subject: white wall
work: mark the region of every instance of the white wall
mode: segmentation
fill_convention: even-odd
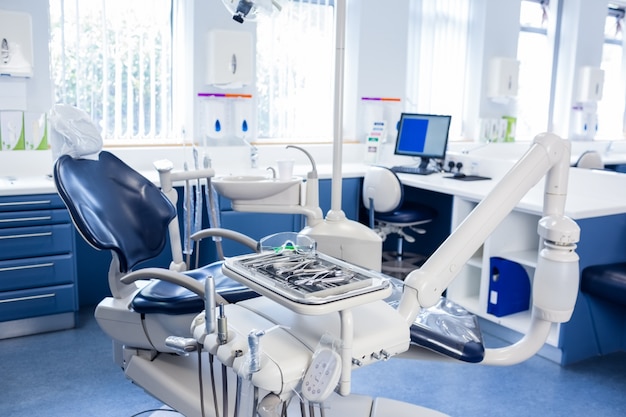
[[[356,138],[361,117],[358,105],[362,96],[391,96],[405,98],[408,20],[409,1],[405,0],[348,0],[348,21],[345,99],[345,139]],[[492,56],[515,56],[519,23],[519,0],[472,0],[473,25],[469,53],[467,103],[468,132],[474,132],[478,118],[508,113],[509,109],[486,99],[484,92],[487,79],[486,64]],[[602,41],[602,31],[608,0],[565,0],[563,6],[563,31],[558,59],[556,83],[557,98],[555,105],[554,130],[565,137],[568,133],[570,109],[577,68],[583,65],[599,65]],[[194,110],[185,112],[182,123],[193,137],[198,126],[197,103],[195,94],[210,90],[205,81],[206,65],[206,34],[212,28],[249,31],[254,34],[255,25],[250,23],[240,24],[233,21],[220,0],[194,0],[186,2],[188,7],[193,7],[193,19],[186,44],[188,48],[185,61],[190,72],[176,76],[186,85],[187,104]],[[52,104],[52,84],[49,79],[48,44],[48,0],[0,0],[0,9],[26,11],[33,16],[35,62],[35,75],[26,81],[28,93],[28,107],[30,111],[46,111]],[[233,92],[254,94],[254,85]],[[0,79],[0,95],[3,84],[13,80]]]
[[[0,77],[0,97],[4,88],[7,91],[12,88],[9,84],[24,84],[26,88],[26,98],[27,110],[30,112],[38,112],[42,113],[48,110],[51,106],[53,101],[52,94],[52,84],[50,79],[48,45],[49,29],[48,6],[48,0],[30,0],[26,1],[14,0],[0,0],[0,10],[16,11],[29,13],[32,17],[33,39],[33,53],[34,57],[33,70],[33,76],[30,78],[18,78]]]
[[[579,68],[583,66],[600,67],[604,32],[604,26],[608,5],[608,0],[562,0],[562,22],[556,72],[554,116],[552,131],[564,137],[568,137],[571,131],[570,120],[572,106],[575,102],[574,98]]]

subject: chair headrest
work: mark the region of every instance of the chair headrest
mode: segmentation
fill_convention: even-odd
[[[48,113],[48,117],[50,140],[50,144],[54,161],[62,155],[69,155],[75,158],[81,158],[96,159],[98,154],[102,148],[103,143],[100,131],[96,125],[87,113],[75,107],[64,104],[55,104]]]

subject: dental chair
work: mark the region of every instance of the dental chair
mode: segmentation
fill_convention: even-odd
[[[96,159],[84,159],[63,155],[55,162],[54,179],[59,194],[66,205],[77,229],[85,240],[96,249],[112,251],[112,259],[108,275],[112,297],[105,298],[96,308],[96,318],[102,329],[121,345],[163,352],[173,351],[165,342],[168,336],[191,336],[187,330],[193,318],[205,308],[204,300],[191,290],[169,282],[170,277],[180,273],[192,278],[201,289],[207,277],[212,276],[222,303],[229,303],[256,296],[252,291],[222,274],[220,261],[191,270],[182,261],[180,235],[175,203],[161,189],[109,152],[101,151]],[[137,269],[145,281],[143,286],[121,284],[120,279],[131,272],[144,261],[154,258],[164,250],[169,235],[174,259],[169,270],[157,268]],[[247,236],[228,230],[210,228],[191,237],[198,241],[207,236],[224,236],[242,243],[254,253],[258,243]],[[162,182],[169,185],[169,194],[176,191],[167,179],[172,174],[166,168],[161,174]]]
[[[219,278],[215,284],[209,276],[202,285],[192,271],[156,268],[141,268],[139,263],[163,249],[165,229],[176,235],[174,204],[159,189],[108,152],[100,152],[97,158],[84,160],[62,155],[55,164],[54,180],[80,233],[94,246],[114,253],[108,277],[113,296],[100,302],[95,313],[99,324],[114,341],[116,360],[131,381],[186,416],[252,416],[271,417],[320,415],[331,417],[351,415],[358,417],[440,417],[444,414],[416,405],[351,393],[351,375],[361,367],[403,355],[415,359],[434,359],[431,350],[412,347],[411,327],[422,310],[436,305],[462,265],[467,262],[526,192],[545,175],[549,212],[539,223],[538,234],[546,242],[540,252],[533,284],[533,312],[526,336],[511,346],[485,350],[481,364],[505,366],[518,363],[534,355],[546,341],[553,323],[567,322],[573,313],[578,287],[578,259],[574,251],[580,232],[575,223],[559,214],[563,212],[564,195],[552,191],[566,191],[569,144],[552,134],[539,135],[526,155],[419,269],[415,269],[406,277],[396,302],[387,301],[393,293],[390,281],[382,274],[318,253],[301,253],[297,245],[284,245],[289,250],[269,251],[226,258],[220,270],[251,294],[233,303],[215,298],[227,297]],[[197,315],[191,309],[145,310],[140,300],[146,287],[169,303],[168,296],[158,289],[155,279],[183,287],[204,301]],[[315,287],[314,292],[299,292],[286,283],[281,271],[295,272],[310,264],[316,268],[321,260],[343,268],[323,277],[328,282],[341,282],[338,287],[319,288],[309,282],[321,276],[305,278],[301,285]],[[269,283],[259,265],[280,278]],[[279,263],[266,266],[268,258]],[[294,266],[291,256],[295,254],[299,257]]]
[[[404,200],[404,188],[396,174],[386,167],[378,166],[372,166],[366,171],[363,182],[363,204],[368,211],[369,217],[369,227],[374,229],[384,241],[389,234],[397,234],[396,253],[383,253],[382,271],[390,275],[402,278],[417,267],[426,258],[422,255],[404,252],[403,247],[404,240],[411,243],[416,241],[413,236],[404,231],[408,229],[419,235],[424,234],[426,230],[416,227],[433,221],[437,214],[433,208],[413,202]]]
[[[220,310],[235,318],[247,317],[256,326],[272,326],[272,316],[288,317],[290,312],[273,303],[256,302],[239,308],[237,304],[257,298],[259,294],[221,273],[223,260],[192,270],[174,260],[169,270],[158,268],[141,268],[141,263],[158,255],[165,249],[168,234],[174,258],[180,257],[180,235],[174,197],[168,198],[172,191],[170,173],[160,168],[161,189],[109,152],[100,151],[96,158],[83,158],[64,155],[59,157],[54,166],[54,180],[59,194],[67,206],[75,226],[83,238],[96,249],[112,251],[112,259],[108,275],[112,295],[99,302],[95,314],[98,324],[114,341],[114,359],[129,378],[155,396],[189,416],[197,415],[197,402],[189,398],[195,395],[200,356],[187,356],[191,351],[200,350],[192,332],[198,316],[206,307],[206,299],[200,295],[209,291],[205,281],[212,281]],[[194,241],[210,236],[222,236],[243,243],[253,253],[260,248],[259,243],[236,232],[220,229],[207,229],[192,235]],[[212,362],[215,356],[232,367],[233,361],[220,357],[217,351],[210,353],[213,399],[220,397],[220,392],[235,391],[233,376],[226,382],[229,372],[223,365],[220,374],[225,384],[216,388]],[[301,377],[300,370],[310,359],[310,348],[293,347],[295,359],[288,354],[282,355],[287,362],[297,360],[303,362],[290,377],[297,380]],[[408,342],[402,320],[396,318],[390,346]],[[412,411],[421,407],[398,404],[390,400],[380,400],[376,406],[391,405]],[[331,318],[322,325],[314,324],[320,334],[339,324]],[[368,327],[375,317],[358,318],[359,327]],[[372,408],[372,399],[359,399],[358,404],[364,403],[366,408]],[[382,300],[377,308],[387,311],[392,308]],[[294,342],[282,341],[286,353]],[[346,412],[355,404],[351,400],[345,407]],[[212,343],[205,339],[204,346],[207,351]],[[220,409],[228,417],[227,405]],[[192,280],[180,279],[180,274]],[[429,416],[441,416],[436,411]]]

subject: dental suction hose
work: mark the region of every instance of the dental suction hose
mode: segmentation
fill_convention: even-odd
[[[217,327],[216,307],[215,292],[215,284],[213,276],[208,276],[205,281],[205,325],[206,335],[211,334],[216,331]]]
[[[257,373],[260,369],[260,337],[266,333],[264,331],[260,331],[252,330],[248,335],[248,345],[250,358],[249,371],[251,373]]]
[[[224,305],[220,303],[219,308],[219,314],[217,318],[217,338],[220,345],[226,344],[228,341],[228,328],[227,319],[224,312]]]
[[[264,330],[258,330],[254,329],[250,331],[247,338],[248,340],[249,366],[249,372],[252,374],[260,371],[261,367],[261,363],[260,338],[270,332],[279,328],[284,327],[280,325],[276,325]]]

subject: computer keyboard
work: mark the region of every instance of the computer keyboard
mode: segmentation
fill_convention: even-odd
[[[417,166],[393,166],[391,168],[392,172],[397,173],[415,174],[422,175],[428,175],[438,172],[432,169],[424,168]]]

